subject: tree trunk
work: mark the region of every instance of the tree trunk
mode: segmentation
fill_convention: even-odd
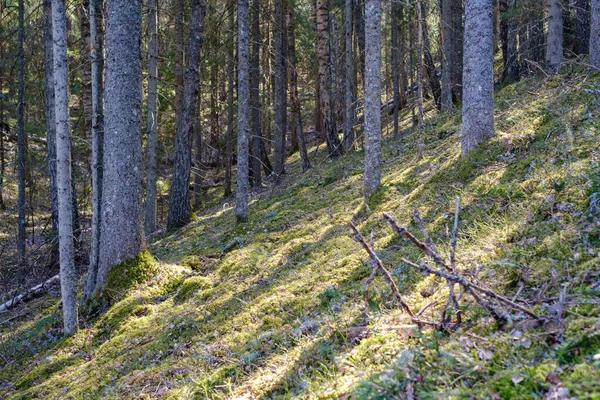
[[[175,113],[177,120],[177,127],[179,124],[179,119],[181,115],[181,110],[184,93],[184,15],[184,0],[175,0],[174,6],[175,8],[175,65],[175,81],[176,85],[175,90]]]
[[[359,73],[362,81],[363,89],[364,91],[365,79],[365,39],[365,0],[355,0],[355,16],[354,20],[355,24],[355,28],[354,30],[356,35],[358,47],[358,54],[356,55],[357,61],[357,70]]]
[[[141,132],[142,98],[141,36],[142,14],[142,0],[108,0],[106,8],[106,37],[104,113],[105,126],[104,135],[101,234],[98,271],[94,293],[103,290],[110,268],[138,255],[145,248],[145,238],[142,226],[142,141]]]
[[[157,59],[158,55],[158,31],[157,0],[148,0],[148,14],[147,18],[148,30],[148,73],[147,124],[147,161],[146,184],[145,211],[145,234],[150,236],[156,229],[157,184],[157,136],[158,120],[157,97],[158,93],[157,89],[158,73]]]
[[[494,134],[493,65],[492,18],[492,8],[489,0],[467,0],[465,10],[465,42],[464,51],[463,106],[462,147],[461,151],[463,157],[475,149],[478,144],[491,138]]]
[[[249,182],[248,171],[249,141],[250,125],[249,127],[250,95],[249,68],[250,68],[249,57],[250,48],[249,37],[249,7],[248,0],[238,0],[238,139],[237,144],[238,164],[235,211],[235,217],[237,222],[242,222],[247,220],[248,216],[248,190]]]
[[[519,72],[517,40],[517,16],[515,12],[516,0],[500,0],[501,26],[500,30],[504,68],[503,71],[503,81],[507,84],[514,82],[519,79]]]
[[[328,4],[328,0],[316,0],[316,25],[317,33],[316,52],[318,67],[318,75],[320,87],[320,106],[322,114],[322,124],[330,156],[334,158],[342,155],[341,143],[337,135],[337,131],[333,117],[333,111],[331,99],[331,79],[330,56],[330,45],[328,25],[329,15]]]
[[[199,96],[198,113],[195,118],[194,127],[194,144],[195,148],[194,157],[194,206],[196,210],[199,210],[202,204],[202,146],[203,148],[202,139],[202,120],[200,111],[201,107],[201,103],[200,102],[202,97],[201,92]]]
[[[573,52],[577,55],[583,55],[588,54],[589,49],[590,29],[590,0],[575,0],[575,8],[576,22],[573,48]]]
[[[426,17],[422,18],[422,33],[425,67],[430,89],[431,89],[435,104],[438,110],[441,110],[441,88],[437,70],[432,56]],[[421,2],[421,14],[426,16],[426,12]]]
[[[600,0],[592,0],[591,11],[591,30],[589,51],[590,57],[590,62],[591,68],[596,70],[600,69]]]
[[[264,144],[262,140],[261,113],[260,88],[260,45],[261,41],[260,22],[260,0],[252,0],[252,6],[250,11],[251,27],[251,43],[250,66],[250,84],[251,88],[250,97],[250,117],[252,141],[252,159],[253,185],[256,189],[262,187],[261,166],[261,149]]]
[[[203,30],[205,11],[205,0],[193,0],[192,7],[190,31],[187,52],[188,56],[185,76],[184,97],[178,124],[176,139],[176,156],[173,174],[167,229],[172,230],[183,226],[189,222],[191,215],[190,197],[189,188],[191,169],[191,152],[194,121],[198,108],[198,98],[200,82],[200,75],[201,55],[203,40]]]
[[[547,72],[554,74],[558,73],[563,62],[563,29],[562,6],[561,0],[548,0],[548,31],[547,40],[546,63]]]
[[[381,5],[380,0],[366,0],[365,7],[365,103],[365,133],[366,137],[365,150],[364,195],[366,201],[376,192],[380,185],[381,167],[381,55]]]
[[[424,128],[424,112],[423,103],[424,91],[423,82],[424,52],[423,50],[424,24],[422,12],[422,4],[421,0],[417,0],[416,4],[417,20],[417,95],[418,117],[418,140],[419,154],[422,154],[423,140],[422,136]]]
[[[90,0],[82,0],[81,4],[78,8],[78,14],[80,25],[80,32],[81,38],[80,42],[81,58],[81,68],[82,88],[83,118],[84,138],[88,139],[91,138],[92,122],[91,110],[92,106],[91,79],[90,44],[90,21],[88,13]]]
[[[44,42],[45,46],[44,67],[44,91],[46,118],[47,144],[47,165],[49,177],[49,190],[51,211],[52,243],[51,257],[49,266],[56,266],[59,262],[58,231],[58,196],[56,184],[56,136],[54,91],[53,50],[52,23],[52,0],[44,0]]]
[[[441,0],[442,5],[441,10],[441,16],[440,21],[441,25],[442,45],[442,64],[441,87],[441,110],[444,112],[449,111],[453,108],[452,95],[452,67],[453,63],[452,40],[452,5],[451,0]]]
[[[18,129],[18,152],[17,159],[18,181],[18,241],[17,245],[18,251],[18,259],[20,264],[25,263],[26,239],[26,220],[25,187],[26,149],[26,143],[24,124],[24,104],[25,100],[24,89],[24,0],[19,0],[18,3],[18,97],[17,111]]]
[[[228,20],[229,18],[228,46],[226,46],[228,54],[228,76],[227,99],[227,103],[228,107],[227,112],[226,152],[226,165],[225,178],[224,197],[228,198],[231,194],[233,154],[233,146],[234,102],[234,65],[235,61],[234,54],[235,50],[234,41],[234,32],[235,28],[234,19],[234,10],[235,0],[232,0]]]
[[[60,275],[64,328],[65,335],[73,335],[78,329],[78,318],[76,285],[78,276],[74,261],[73,232],[72,221],[71,150],[67,58],[67,45],[66,14],[64,0],[52,0],[53,60],[55,103],[56,137],[58,202],[59,222]]]
[[[285,155],[287,126],[286,121],[287,108],[286,99],[287,95],[286,70],[287,66],[284,47],[285,39],[285,0],[274,0],[275,4],[274,27],[273,31],[274,39],[274,133],[274,171],[277,176],[285,173]]]
[[[352,38],[353,32],[353,0],[345,0],[344,17],[345,53],[345,70],[344,105],[345,112],[344,119],[343,150],[350,154],[354,149],[355,100],[356,96],[355,88],[353,84],[354,76],[353,42]]]
[[[452,84],[453,96],[460,101],[462,100],[463,86],[463,39],[464,35],[463,14],[463,0],[452,0]]]
[[[393,102],[393,136],[396,140],[399,136],[399,121],[400,99],[400,73],[399,50],[398,36],[399,12],[400,4],[393,1],[391,11],[391,59]]]
[[[103,52],[104,48],[103,35],[103,0],[91,0],[89,5],[90,27],[91,58],[92,128],[91,136],[92,144],[92,207],[91,236],[90,261],[83,299],[86,300],[92,295],[95,288],[99,262],[102,207],[102,188],[103,170],[102,166],[103,152],[104,119],[103,112],[103,73],[104,65]]]

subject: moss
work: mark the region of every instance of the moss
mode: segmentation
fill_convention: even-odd
[[[212,288],[213,284],[212,280],[206,277],[200,276],[196,276],[187,279],[182,283],[176,296],[175,297],[176,302],[180,303],[184,302],[193,296],[197,292],[200,290],[204,290]]]
[[[137,256],[112,267],[108,274],[102,297],[107,300],[111,304],[123,297],[126,292],[137,285],[145,282],[155,276],[158,271],[158,264],[155,258],[151,255],[149,251],[145,250]]]

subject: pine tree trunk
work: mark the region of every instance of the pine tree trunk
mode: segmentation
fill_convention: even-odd
[[[417,0],[416,4],[417,22],[417,96],[418,118],[418,140],[419,154],[422,153],[423,142],[424,118],[424,87],[423,82],[424,52],[423,48],[424,24],[422,12],[422,4],[421,0]]]
[[[229,23],[228,40],[229,46],[227,46],[228,58],[228,75],[227,98],[227,121],[226,144],[226,165],[224,191],[224,197],[228,198],[231,194],[233,154],[233,146],[234,102],[234,61],[235,63],[234,54],[234,32],[235,28],[234,19],[234,10],[235,0],[232,0],[228,20],[229,18]]]
[[[24,124],[24,101],[25,103],[24,86],[24,0],[19,0],[18,3],[18,97],[17,111],[18,129],[18,149],[17,160],[18,182],[18,235],[17,239],[18,259],[20,264],[25,264],[26,238],[26,205],[25,192],[26,142]]]
[[[103,37],[103,0],[90,0],[89,8],[90,26],[91,61],[91,84],[92,102],[91,106],[92,122],[92,130],[91,134],[92,146],[92,210],[90,260],[88,270],[88,274],[84,291],[84,301],[90,297],[95,289],[99,260],[100,244],[102,188],[103,170],[102,166],[103,152],[104,119],[103,114],[103,73],[104,65],[103,52],[104,48]]]
[[[82,89],[83,117],[84,138],[91,139],[92,119],[91,112],[92,104],[91,81],[90,42],[90,22],[88,13],[90,0],[82,0],[81,4],[78,8],[78,14],[80,25],[80,32],[81,38],[80,42],[81,58],[82,61],[81,66]]]
[[[249,36],[249,7],[248,0],[238,0],[238,140],[237,144],[238,164],[235,210],[235,217],[237,222],[242,222],[247,220],[248,216],[248,195],[249,179],[248,175],[249,143],[250,125],[249,127],[250,97],[250,92],[249,71],[250,67],[249,56],[250,49]]]
[[[147,122],[147,152],[146,190],[145,205],[145,234],[150,236],[156,229],[157,184],[157,143],[158,113],[157,103],[158,87],[157,89],[158,73],[157,59],[158,55],[158,31],[157,0],[148,0],[148,14],[147,18],[148,30],[148,73]]]
[[[400,4],[393,2],[391,12],[391,59],[393,103],[393,136],[396,140],[399,136],[399,121],[400,99],[400,73],[399,50],[398,36],[399,12]]]
[[[589,51],[590,57],[590,62],[591,68],[596,70],[600,69],[600,0],[592,0],[591,11],[591,30]]]
[[[47,165],[49,177],[49,190],[51,211],[52,243],[50,266],[56,266],[59,262],[58,231],[58,196],[56,184],[56,129],[55,120],[53,54],[52,23],[52,0],[44,0],[44,43],[45,47],[44,66],[44,91],[46,118],[47,144]],[[2,126],[0,123],[0,130]]]
[[[198,110],[198,97],[200,85],[200,70],[203,39],[203,30],[205,11],[205,0],[194,0],[192,6],[190,32],[187,52],[188,56],[185,75],[184,96],[179,119],[176,140],[176,151],[168,216],[167,229],[172,230],[183,226],[189,222],[191,215],[191,211],[189,187],[191,171],[191,153],[193,134],[194,120]]]
[[[590,0],[575,0],[575,8],[576,22],[573,48],[573,52],[577,55],[583,55],[588,54],[589,49],[590,29]]]
[[[430,89],[431,89],[435,104],[438,110],[441,110],[441,90],[440,81],[438,77],[438,72],[431,53],[431,48],[426,17],[425,16],[422,20],[423,47],[424,53],[425,68]],[[422,3],[421,7],[422,9],[421,14],[426,16],[426,12]]]
[[[344,17],[345,53],[345,74],[344,109],[345,109],[344,118],[343,150],[350,154],[354,149],[354,135],[355,113],[355,104],[356,94],[353,82],[355,73],[354,69],[353,48],[353,42],[352,38],[353,32],[353,0],[345,0]]]
[[[261,149],[264,144],[262,138],[261,115],[260,86],[260,44],[261,40],[260,23],[260,0],[252,0],[252,6],[250,10],[251,28],[250,80],[251,91],[250,92],[250,118],[252,141],[252,158],[253,186],[259,189],[262,185],[261,162]]]
[[[548,0],[548,32],[547,39],[546,62],[546,68],[549,73],[554,74],[558,73],[563,61],[563,28],[562,5],[561,0]]]
[[[504,67],[503,72],[503,81],[507,84],[514,82],[519,78],[518,62],[517,33],[517,24],[515,12],[516,0],[500,0],[501,26],[500,32]]]
[[[380,185],[381,167],[381,46],[381,5],[380,0],[366,0],[365,7],[365,123],[365,133],[366,137],[365,150],[364,195],[366,201],[376,192]]]
[[[105,128],[104,133],[101,229],[100,254],[95,292],[103,290],[110,268],[136,256],[145,248],[145,239],[142,223],[142,137],[141,133],[142,101],[141,33],[142,17],[142,0],[108,0],[106,8],[106,37],[104,115]]]
[[[57,179],[59,218],[60,277],[64,327],[65,334],[72,335],[78,330],[78,319],[76,285],[78,276],[74,261],[73,232],[72,222],[71,165],[71,146],[69,112],[69,104],[67,58],[67,45],[66,14],[64,0],[52,0],[53,61],[55,101],[57,172]]]
[[[274,39],[274,135],[274,171],[277,176],[285,173],[285,161],[286,131],[287,133],[286,118],[286,64],[284,47],[285,23],[284,5],[285,0],[274,0],[275,4],[274,27],[273,31]]]
[[[441,110],[444,112],[449,111],[453,108],[452,95],[452,67],[453,63],[452,42],[452,5],[451,0],[440,0],[442,4],[440,21],[441,25],[442,45],[442,64],[441,87]]]
[[[174,16],[175,20],[175,81],[176,85],[175,90],[175,113],[177,120],[177,127],[179,124],[179,119],[181,115],[181,110],[184,93],[184,45],[184,0],[175,0],[174,4],[175,10]]]
[[[365,0],[355,0],[354,4],[355,6],[355,16],[354,21],[355,25],[355,29],[354,29],[357,40],[358,52],[356,56],[357,60],[357,71],[358,71],[362,81],[363,90],[364,90],[365,80],[364,71],[365,73],[365,4]]]
[[[201,107],[201,103],[200,102],[202,97],[201,92],[199,96],[198,112],[194,124],[194,145],[195,149],[194,156],[194,204],[195,210],[200,210],[202,203],[202,150],[203,146],[202,139],[202,120],[200,111]]]
[[[465,10],[465,39],[464,52],[463,105],[462,147],[461,151],[463,157],[475,149],[478,144],[491,138],[494,134],[493,65],[492,16],[492,8],[489,0],[467,0]]]
[[[458,100],[462,100],[463,86],[463,46],[464,37],[463,12],[463,0],[452,0],[452,84],[453,96]]]
[[[320,107],[322,114],[322,124],[330,156],[334,158],[342,155],[341,143],[338,137],[334,119],[331,97],[331,78],[330,57],[329,22],[328,0],[316,0],[316,27],[317,31],[316,54],[317,58],[320,95]]]

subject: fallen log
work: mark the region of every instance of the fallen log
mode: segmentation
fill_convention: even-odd
[[[37,298],[46,293],[48,289],[51,285],[60,283],[60,279],[59,275],[55,275],[44,282],[37,285],[20,294],[8,301],[0,305],[0,313],[6,312],[13,308],[19,304]]]

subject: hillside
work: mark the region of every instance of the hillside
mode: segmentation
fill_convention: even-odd
[[[362,196],[362,151],[336,160],[327,159],[323,149],[310,148],[314,168],[302,175],[296,153],[281,184],[251,198],[249,223],[235,226],[230,202],[215,205],[179,232],[154,238],[148,249],[160,264],[141,263],[135,268],[124,266],[114,273],[107,290],[118,301],[102,315],[91,317],[74,337],[61,339],[60,299],[48,295],[0,316],[0,398],[33,398],[339,398],[380,399],[416,398],[597,398],[600,394],[600,214],[598,204],[589,204],[592,193],[600,192],[600,75],[589,76],[573,67],[571,73],[548,80],[535,76],[499,90],[496,96],[497,136],[464,160],[460,160],[460,110],[444,117],[430,111],[423,137],[409,131],[409,115],[403,115],[404,138],[384,141],[383,187],[366,208]],[[399,261],[402,257],[415,261],[425,256],[418,249],[396,236],[382,217],[387,212],[422,238],[411,214],[418,208],[431,236],[443,254],[448,255],[456,197],[461,200],[457,250],[457,269],[510,298],[517,297],[539,314],[550,315],[562,306],[565,317],[556,323],[499,325],[468,296],[460,298],[466,317],[458,331],[451,334],[416,328],[402,311],[380,274],[371,286],[369,327],[363,327],[363,287],[370,273],[367,254],[354,239],[348,223],[352,220],[374,246],[407,301],[415,311],[436,300],[423,315],[435,320],[445,304],[445,282],[427,276]],[[563,287],[567,297],[559,301]]]

